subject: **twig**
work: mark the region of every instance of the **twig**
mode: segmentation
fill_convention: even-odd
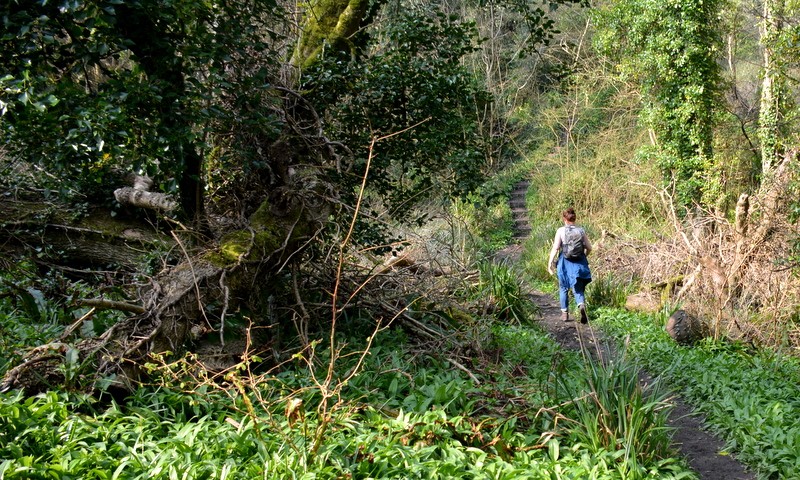
[[[50,269],[58,270],[76,274],[89,275],[120,275],[125,273],[118,270],[103,270],[81,269],[73,268],[65,266],[55,264],[36,259],[34,261],[36,264],[45,266]]]
[[[402,317],[406,321],[412,324],[421,330],[419,333],[422,333],[432,339],[436,339],[441,338],[443,334],[432,329],[421,322],[415,319],[406,313],[403,309],[397,316],[398,318]],[[381,301],[381,305],[390,311],[394,309],[389,305]]]
[[[116,301],[99,298],[95,299],[85,299],[77,301],[75,305],[93,307],[93,309],[101,309],[124,311],[139,314],[145,313],[145,308],[139,305],[129,303],[120,301]]]
[[[229,303],[229,289],[225,282],[226,278],[226,271],[223,270],[222,274],[220,276],[219,284],[223,294],[223,306],[220,318],[219,336],[221,345],[223,348],[225,345],[224,337],[224,333],[225,317],[228,309]]]
[[[192,276],[197,299],[198,307],[209,328],[213,328],[208,319],[206,315],[205,310],[202,304],[202,298],[196,274],[192,260],[184,246],[183,243],[175,232],[176,231],[172,231],[171,234],[178,244],[186,259],[189,265]]]
[[[629,182],[634,185],[635,185],[648,187],[656,191],[668,213],[677,234],[678,233],[692,255],[697,255],[698,253],[697,249],[690,241],[681,225],[674,207],[674,203],[671,195],[664,189],[659,189],[652,185],[646,183],[634,182]]]
[[[301,311],[301,324],[296,326],[299,335],[304,346],[307,347],[309,342],[308,340],[307,327],[310,320],[310,316],[301,297],[297,280],[298,276],[298,269],[295,263],[292,268],[292,286],[295,299]]]
[[[695,268],[695,270],[689,275],[688,280],[685,281],[682,287],[675,296],[675,299],[678,300],[683,297],[684,294],[689,290],[696,280],[698,275],[699,275],[703,268],[703,264],[699,263]]]
[[[72,333],[80,327],[84,321],[91,317],[97,309],[93,307],[84,315],[77,320],[72,324],[63,332],[59,338],[59,342],[62,342],[72,335]]]
[[[450,358],[446,358],[447,361],[457,368],[465,372],[476,385],[480,385],[481,383],[479,379],[469,370],[465,366],[454,360]]]
[[[332,323],[330,329],[330,345],[332,349],[335,344],[336,322],[338,314],[337,300],[341,283],[342,272],[344,264],[344,252],[346,247],[349,243],[355,228],[360,211],[366,189],[366,185],[369,175],[372,161],[374,157],[374,146],[380,141],[399,135],[416,127],[423,123],[429,121],[431,116],[417,123],[402,130],[380,137],[373,137],[370,144],[364,172],[351,222],[347,233],[344,239],[339,246],[339,259],[336,274],[336,279],[332,295],[331,309],[332,313]],[[329,385],[332,380],[334,369],[335,355],[331,355],[329,362],[328,375],[326,379],[325,385]]]

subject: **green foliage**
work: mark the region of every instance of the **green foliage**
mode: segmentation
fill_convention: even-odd
[[[764,6],[769,9],[774,21],[764,22],[760,48],[770,59],[768,65],[764,65],[762,75],[771,79],[768,87],[766,81],[762,83],[761,102],[759,112],[758,136],[762,146],[762,168],[767,167],[763,173],[768,175],[770,169],[779,161],[779,157],[797,146],[796,133],[800,119],[800,109],[797,102],[798,83],[797,72],[800,67],[800,25],[797,21],[800,5],[796,2],[768,1]],[[792,209],[796,211],[799,203],[792,200]],[[762,90],[771,89],[770,95]]]
[[[800,363],[796,358],[765,350],[755,349],[745,343],[707,339],[692,347],[677,346],[663,330],[665,315],[646,316],[603,309],[594,314],[598,323],[621,339],[625,338],[628,345],[628,353],[650,371],[660,372],[663,380],[677,389],[705,415],[707,423],[726,439],[728,450],[736,452],[737,458],[756,469],[763,478],[793,478],[798,476],[797,453],[800,439]]]
[[[514,365],[523,364],[529,367],[529,377],[538,379],[545,383],[550,375],[549,366],[554,356],[563,356],[564,368],[571,369],[579,367],[578,356],[571,352],[560,351],[559,345],[551,340],[544,331],[534,328],[517,325],[496,324],[493,329],[493,341],[496,346],[503,349],[507,365]]]
[[[465,230],[456,236],[463,238],[469,237],[471,248],[480,252],[491,253],[509,244],[513,235],[512,213],[506,196],[498,196],[486,198],[484,192],[480,191],[468,195],[465,199],[455,198],[450,208],[453,218],[454,228]]]
[[[586,367],[585,383],[561,381],[567,399],[572,400],[577,422],[569,427],[581,443],[595,451],[609,450],[621,452],[620,470],[634,476],[646,474],[645,466],[655,460],[669,456],[670,436],[665,424],[665,414],[669,406],[666,392],[653,385],[645,392],[640,385],[638,369],[627,363],[603,365],[590,360]]]
[[[608,9],[599,12],[597,44],[618,61],[623,74],[640,82],[645,95],[644,123],[653,129],[659,140],[657,153],[652,157],[659,165],[668,185],[674,186],[679,204],[686,207],[700,201],[705,186],[710,180],[708,173],[712,161],[713,130],[716,109],[719,102],[720,75],[715,53],[718,49],[719,37],[715,29],[721,4],[715,1],[687,0],[664,2],[652,0],[619,0],[611,3]]]
[[[544,105],[536,117],[541,121],[543,144],[527,155],[532,166],[527,204],[532,231],[525,247],[530,251],[530,267],[535,269],[535,278],[547,279],[546,263],[555,231],[561,224],[561,212],[571,206],[576,209],[579,224],[587,228],[591,241],[596,242],[601,231],[620,233],[644,240],[655,238],[665,227],[660,200],[647,185],[657,183],[659,176],[657,169],[645,159],[632,155],[647,134],[636,125],[638,108],[632,101],[636,95],[602,69],[602,64],[597,66],[601,73],[583,72],[572,77],[567,89],[548,93],[549,105]],[[558,146],[553,141],[563,125],[574,124],[576,129],[566,132],[568,147]],[[585,124],[583,118],[596,116],[603,119],[595,125]],[[616,95],[605,96],[597,94],[595,89],[616,90]],[[573,97],[591,99],[597,102],[572,102]]]
[[[91,398],[52,392],[26,399],[17,394],[0,394],[0,475],[4,478],[171,479],[232,478],[412,478],[543,479],[592,478],[617,479],[694,478],[674,460],[657,458],[635,451],[641,443],[630,442],[630,455],[639,459],[643,468],[635,471],[625,466],[618,448],[588,448],[575,432],[554,431],[553,416],[536,412],[560,402],[550,386],[551,375],[569,371],[575,385],[586,384],[578,355],[564,353],[542,332],[531,328],[498,323],[493,326],[497,346],[508,352],[507,361],[477,373],[480,385],[438,356],[423,356],[398,333],[382,333],[365,361],[363,372],[353,377],[339,400],[343,406],[332,418],[317,452],[310,448],[322,419],[317,411],[322,395],[306,368],[287,364],[281,372],[249,379],[232,372],[220,383],[185,384],[186,392],[165,385],[141,388],[123,404],[103,403]],[[344,369],[352,368],[356,359],[349,348],[340,358]]]
[[[476,111],[491,99],[475,83],[470,73],[460,65],[460,59],[475,48],[475,29],[473,24],[431,9],[410,8],[385,22],[383,28],[372,33],[367,57],[355,61],[333,54],[324,57],[305,73],[304,88],[309,89],[309,97],[324,118],[332,136],[351,146],[354,161],[351,172],[340,180],[347,185],[356,185],[365,171],[367,158],[373,154],[368,186],[383,197],[392,216],[408,222],[410,208],[421,201],[449,193],[462,194],[474,189],[480,182],[485,147],[476,133]],[[393,135],[389,137],[371,146],[372,139]]]
[[[795,98],[797,83],[793,77],[800,64],[797,60],[797,44],[799,28],[795,19],[798,11],[798,4],[791,2],[768,0],[763,3],[763,14],[766,18],[760,29],[760,46],[764,56],[761,65],[763,69],[759,106],[757,135],[761,148],[762,172],[767,180],[785,152],[796,143],[792,133],[798,118]]]
[[[78,0],[64,5],[51,2],[9,2],[3,9],[5,32],[0,39],[0,112],[3,116],[0,133],[11,155],[45,167],[62,181],[55,188],[77,182],[81,192],[102,194],[102,184],[114,181],[107,176],[114,170],[132,170],[160,178],[164,190],[175,191],[180,182],[197,185],[202,153],[216,133],[223,132],[227,140],[241,133],[241,125],[249,125],[250,136],[270,129],[275,122],[274,114],[246,109],[259,104],[264,95],[265,73],[275,53],[264,40],[267,22],[274,18],[274,1],[230,4],[191,1],[167,3],[155,1]]]
[[[26,349],[45,343],[57,337],[63,329],[62,325],[52,321],[52,318],[33,318],[24,312],[12,308],[7,301],[1,301],[0,306],[0,353],[0,376],[15,365],[19,364]]]
[[[541,237],[537,235],[531,237],[526,243],[526,249],[523,256],[523,260],[525,265],[525,271],[528,277],[537,290],[543,291],[549,293],[555,293],[558,289],[558,285],[556,277],[550,274],[547,269],[547,264],[552,244],[552,238]]]
[[[537,250],[541,241],[550,244],[553,232],[560,224],[560,213],[568,206],[574,207],[579,215],[579,223],[587,223],[614,233],[629,232],[635,236],[646,235],[659,227],[662,220],[659,199],[646,184],[657,184],[660,175],[657,167],[630,154],[647,141],[647,130],[638,121],[640,92],[629,82],[618,75],[613,64],[589,47],[594,31],[590,11],[576,8],[555,16],[560,47],[542,49],[542,60],[529,68],[536,69],[535,95],[510,114],[527,127],[524,139],[515,138],[515,144],[531,146],[520,152],[528,168],[527,177],[532,181],[529,191],[528,208],[533,230],[531,240]]]
[[[603,275],[595,275],[592,282],[587,286],[586,295],[588,304],[594,307],[598,307],[602,306],[618,308],[624,306],[628,295],[634,293],[635,288],[630,281],[618,278],[612,274],[605,274]]]
[[[93,298],[98,291],[83,282],[71,281],[60,274],[51,272],[41,277],[34,264],[29,262],[20,262],[12,268],[0,274],[0,376],[19,363],[29,349],[57,340],[66,327],[86,315],[90,309],[85,307],[75,307],[74,303],[81,299]],[[98,311],[87,317],[76,331],[82,338],[89,338],[100,334],[119,320],[119,313],[112,311]],[[74,349],[69,349],[62,374],[69,379],[69,387],[77,386],[82,366],[75,354]],[[119,293],[113,290],[105,290],[109,298],[115,298]]]
[[[512,320],[519,323],[530,323],[532,315],[535,311],[535,307],[529,298],[519,274],[513,267],[500,263],[484,262],[479,265],[480,281],[475,290],[475,295],[483,299],[492,306],[496,317],[502,320]]]
[[[526,27],[524,32],[527,43],[521,46],[522,53],[529,54],[535,52],[537,47],[549,43],[557,32],[555,19],[553,14],[558,7],[576,4],[588,8],[589,2],[585,0],[556,0],[548,4],[547,8],[534,2],[529,2],[522,0],[477,0],[478,7],[495,9],[499,12],[504,10],[516,14],[512,18],[519,18],[521,23]]]

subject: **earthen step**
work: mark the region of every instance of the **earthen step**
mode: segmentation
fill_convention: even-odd
[[[522,241],[528,238],[531,231],[526,204],[527,191],[530,185],[530,181],[524,180],[515,184],[509,199],[509,205],[512,211],[512,218],[514,223],[512,239],[515,241]]]

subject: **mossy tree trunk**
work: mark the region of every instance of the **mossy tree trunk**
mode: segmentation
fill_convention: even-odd
[[[192,252],[184,250],[184,260],[151,279],[149,286],[140,292],[137,305],[143,312],[117,323],[99,337],[84,339],[69,345],[62,339],[33,350],[22,364],[8,371],[0,386],[0,390],[17,388],[34,393],[64,384],[67,357],[78,358],[92,382],[107,382],[113,389],[125,392],[132,391],[143,377],[142,365],[154,354],[173,352],[178,354],[192,349],[206,340],[221,339],[224,333],[225,311],[232,312],[241,304],[256,306],[268,288],[278,267],[285,264],[316,231],[318,212],[313,212],[301,203],[272,202],[266,199],[250,218],[248,227],[224,234],[216,245]],[[88,229],[65,225],[60,229],[50,228],[58,233],[65,228],[74,230],[71,240],[79,251],[90,250],[98,243]],[[104,252],[127,248],[124,243],[112,244]],[[212,311],[208,305],[225,305],[222,311]],[[127,255],[109,255],[109,260],[120,258],[127,259]],[[231,352],[233,358],[243,352]]]
[[[762,180],[768,180],[781,154],[781,136],[780,129],[782,112],[781,108],[783,89],[783,81],[779,73],[774,50],[777,41],[783,26],[782,18],[783,8],[783,0],[764,0],[763,11],[764,17],[760,27],[761,35],[761,45],[763,53],[763,76],[760,102],[758,134],[761,146]]]
[[[0,200],[0,234],[5,238],[0,250],[11,255],[32,248],[39,249],[39,255],[43,260],[80,268],[104,267],[113,264],[120,270],[133,271],[141,267],[144,253],[174,248],[174,240],[170,235],[154,231],[151,225],[141,219],[112,217],[106,208],[95,208],[79,218],[65,206],[45,202],[41,199],[17,199],[4,195]]]
[[[360,29],[369,9],[369,0],[312,0],[309,4],[304,16],[304,22],[297,45],[292,58],[292,64],[297,67],[304,68],[310,66],[316,61],[326,48],[330,48],[336,51],[354,53],[354,45],[352,38]]]

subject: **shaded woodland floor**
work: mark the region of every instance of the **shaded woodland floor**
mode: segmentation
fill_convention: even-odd
[[[744,465],[729,454],[724,454],[724,442],[714,434],[705,429],[703,420],[679,395],[674,395],[670,398],[673,405],[667,424],[674,429],[673,438],[674,446],[703,480],[749,480],[757,478],[755,474],[747,471]],[[561,313],[557,301],[551,295],[538,292],[532,294],[532,300],[539,308],[538,324],[548,332],[563,348],[576,351],[582,351],[598,360],[611,362],[618,353],[612,339],[606,338],[602,331],[592,325],[591,316],[588,326],[575,321],[565,322],[561,320]],[[510,262],[519,260],[522,250],[521,244],[530,232],[525,204],[525,195],[529,186],[529,182],[519,182],[515,187],[510,200],[514,223],[514,244],[510,245],[497,254],[497,258]],[[643,386],[654,381],[654,377],[648,373],[643,373],[639,379]]]

